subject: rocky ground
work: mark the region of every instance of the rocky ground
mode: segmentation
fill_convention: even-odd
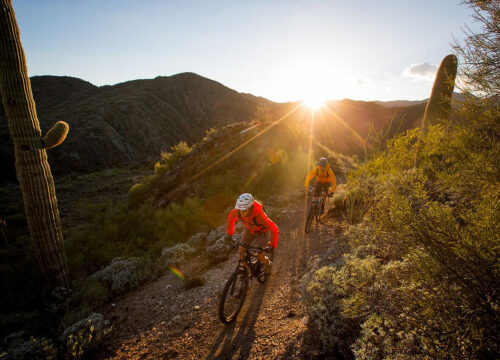
[[[313,265],[316,257],[326,251],[337,239],[342,224],[333,218],[324,217],[307,236],[303,232],[305,203],[285,211],[279,221],[280,235],[271,277],[263,284],[251,280],[246,302],[236,321],[229,325],[222,324],[217,316],[218,297],[226,280],[237,265],[236,249],[230,260],[220,263],[201,275],[205,282],[203,286],[186,289],[185,282],[170,272],[157,280],[142,287],[111,304],[106,314],[115,326],[112,335],[101,352],[100,359],[258,359],[262,358],[283,359],[311,359],[320,357],[300,296],[301,280]],[[189,263],[182,270],[188,272]]]

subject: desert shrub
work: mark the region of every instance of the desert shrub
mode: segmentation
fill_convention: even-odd
[[[389,142],[386,150],[361,166],[349,176],[348,192],[353,213],[347,217],[352,225],[346,233],[351,250],[342,268],[334,267],[316,273],[308,288],[318,298],[304,296],[310,317],[319,324],[324,345],[345,329],[352,329],[353,319],[359,320],[359,328],[354,335],[342,337],[343,353],[360,359],[397,358],[405,359],[424,358],[442,359],[489,358],[498,353],[499,300],[496,289],[500,279],[500,177],[500,165],[499,146],[492,132],[485,131],[484,121],[479,128],[475,121],[469,123],[443,124],[432,127],[421,137],[419,166],[413,169],[414,147],[417,131],[408,132]]]
[[[77,278],[84,277],[97,271],[102,267],[108,265],[113,259],[121,257],[141,257],[145,259],[155,260],[159,257],[163,248],[186,240],[192,235],[200,231],[208,230],[209,226],[202,216],[202,202],[196,198],[187,198],[182,204],[172,203],[164,209],[158,209],[147,203],[135,209],[130,209],[125,201],[119,202],[106,202],[98,204],[91,204],[84,202],[79,205],[80,211],[84,223],[68,230],[65,241],[65,245],[71,271]]]
[[[197,254],[199,250],[190,246],[186,243],[179,243],[174,246],[163,249],[161,257],[163,259],[165,266],[177,266],[184,263]]]
[[[49,339],[43,338],[35,338],[22,331],[14,333],[10,334],[4,338],[1,344],[2,350],[0,353],[0,359],[27,360],[46,360],[57,359],[58,350]]]
[[[217,133],[217,129],[213,127],[207,130],[206,129],[205,136],[202,138],[202,142],[206,142],[210,140],[213,136],[213,135]]]
[[[192,149],[185,141],[182,141],[177,144],[171,147],[169,152],[161,152],[160,159],[158,163],[166,166],[170,166],[174,163],[180,158],[190,153]]]
[[[207,230],[208,226],[206,221],[202,215],[203,205],[201,199],[188,197],[182,204],[172,203],[166,208],[157,210],[155,214],[155,236],[160,242],[166,246],[175,244],[182,241],[186,241],[188,237],[203,230]]]
[[[354,309],[362,309],[361,314],[367,309],[360,294],[355,294],[364,282],[371,282],[378,265],[374,257],[362,260],[353,258],[346,259],[346,265],[339,269],[335,266],[327,266],[315,271],[302,292],[302,296],[305,303],[308,315],[316,329],[324,352],[328,354],[338,351],[347,358],[351,357],[350,347],[359,335],[360,318]],[[355,296],[349,297],[354,290]]]
[[[129,190],[129,205],[133,208],[139,207],[142,204],[149,199],[157,195],[163,189],[159,186],[162,178],[167,171],[171,169],[172,165],[176,163],[178,160],[187,155],[192,151],[193,147],[191,147],[184,141],[182,141],[171,147],[169,152],[161,152],[159,160],[154,165],[155,174],[147,177],[140,183],[134,184]]]
[[[136,257],[136,258],[114,258],[111,263],[103,269],[93,274],[90,278],[97,280],[102,283],[106,284],[113,295],[121,293],[130,288],[137,286],[143,279],[142,277],[144,274],[137,271],[142,267],[147,266],[142,259]]]
[[[111,329],[109,322],[99,313],[93,313],[86,318],[75,323],[63,331],[60,340],[64,347],[63,351],[68,359],[80,359],[91,351],[97,349],[97,347],[106,337],[110,333]]]
[[[242,181],[236,172],[232,169],[225,169],[225,170],[212,174],[207,180],[207,184],[202,186],[203,187],[199,189],[199,193],[201,193],[203,198],[209,198],[223,194],[235,194],[239,193],[242,188]]]
[[[2,310],[0,314],[0,337],[24,329],[34,330],[32,329],[43,327],[43,323],[41,314],[37,312],[38,306],[45,297],[44,284],[44,278],[36,263],[35,256],[32,245],[31,239],[25,236],[0,244],[0,307]]]
[[[93,204],[82,202],[79,206],[81,217],[84,223],[68,230],[65,239],[65,245],[70,269],[75,276],[80,277],[97,271],[100,267],[109,264],[113,258],[123,256],[141,256],[150,251],[156,241],[154,234],[155,224],[153,207],[144,206],[136,210],[130,210],[125,202],[114,202],[108,201],[103,203]]]

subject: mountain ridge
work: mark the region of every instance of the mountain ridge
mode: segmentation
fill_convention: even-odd
[[[200,140],[208,129],[239,122],[272,121],[289,112],[300,103],[276,103],[262,97],[235,91],[218,82],[191,72],[187,72],[169,76],[159,76],[153,79],[139,79],[99,87],[79,78],[64,76],[35,76],[31,78],[32,89],[42,133],[46,132],[56,121],[63,120],[69,124],[70,132],[65,143],[49,152],[50,165],[55,175],[77,172],[90,172],[123,165],[143,164],[156,160],[161,153],[180,141],[185,141],[190,144]],[[383,105],[366,102],[353,102],[349,100],[342,100],[336,104],[350,104],[353,108],[366,109],[359,120],[345,112],[343,116],[361,130],[362,136],[366,136],[366,122],[375,123],[377,129],[385,127],[393,110],[382,111]],[[0,110],[0,165],[5,171],[0,179],[2,183],[15,181],[13,145],[9,133],[3,106]],[[337,150],[349,149],[347,144]],[[399,112],[408,112],[411,106]]]

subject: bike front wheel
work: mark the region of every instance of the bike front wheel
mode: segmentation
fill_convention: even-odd
[[[310,227],[315,216],[315,210],[314,206],[311,205],[309,208],[308,214],[306,218],[305,229],[304,228],[305,233],[308,233],[310,229]]]
[[[227,324],[234,321],[242,307],[245,300],[248,287],[248,273],[246,269],[238,269],[233,273],[224,286],[219,303],[219,317],[222,323]]]

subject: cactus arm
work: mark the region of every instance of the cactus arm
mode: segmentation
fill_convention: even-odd
[[[9,126],[10,133],[14,143],[17,175],[23,195],[28,226],[33,242],[37,261],[48,282],[49,286],[68,286],[69,281],[66,258],[64,252],[62,243],[63,239],[53,179],[47,159],[46,149],[41,148],[41,133],[34,102],[23,49],[21,44],[19,30],[12,5],[11,0],[0,0],[0,90]],[[33,150],[23,152],[23,146]]]
[[[65,122],[59,121],[55,123],[42,139],[42,146],[47,149],[53,148],[61,144],[65,139],[67,135],[69,130],[69,125]]]

